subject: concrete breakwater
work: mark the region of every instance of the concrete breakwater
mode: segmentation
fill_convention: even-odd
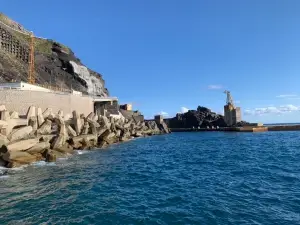
[[[194,132],[209,131],[236,132],[258,132],[277,131],[300,131],[300,125],[279,125],[277,126],[255,126],[235,127],[230,127],[210,128],[170,128],[170,131],[175,132]]]
[[[43,161],[52,162],[61,157],[65,157],[73,154],[77,150],[91,150],[97,148],[104,148],[109,145],[114,143],[127,141],[136,137],[141,137],[169,133],[169,130],[163,121],[141,121],[137,122],[123,118],[119,118],[99,116],[92,112],[87,116],[80,114],[76,111],[73,111],[72,116],[68,115],[64,116],[63,111],[54,114],[51,108],[47,108],[44,112],[39,108],[33,106],[29,107],[27,114],[20,116],[14,111],[8,111],[3,104],[0,108],[1,121],[0,122],[1,135],[0,133],[0,166],[11,168],[20,166],[37,161]]]

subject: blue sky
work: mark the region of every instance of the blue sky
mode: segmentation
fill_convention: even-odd
[[[222,113],[226,95],[222,92],[226,89],[230,90],[237,105],[242,107],[243,119],[253,122],[300,122],[300,44],[300,0],[253,0],[249,1],[231,0],[190,0],[186,1],[172,0],[84,0],[54,0],[50,1],[32,0],[23,1],[17,0],[0,0],[2,12],[22,24],[28,29],[34,31],[36,35],[56,40],[70,47],[84,64],[102,74],[111,95],[119,97],[121,103],[130,102],[148,118],[160,112],[167,112],[171,117],[183,108],[194,109],[199,105],[205,106]]]

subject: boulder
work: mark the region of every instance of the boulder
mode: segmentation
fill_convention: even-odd
[[[38,160],[37,157],[26,152],[18,151],[14,152],[6,152],[2,157],[5,161],[10,162],[16,162],[22,164],[28,164],[34,162]]]
[[[25,151],[28,153],[33,154],[39,153],[43,153],[45,149],[49,149],[50,147],[50,143],[48,142],[42,142],[38,143],[32,147]]]
[[[10,141],[14,141],[22,139],[27,138],[29,135],[33,130],[34,129],[30,126],[24,126],[26,127],[22,127],[13,131],[8,137],[8,138]]]
[[[6,161],[1,158],[0,159],[0,167],[6,167],[7,163]]]
[[[57,158],[56,154],[52,151],[47,151],[46,155],[45,159],[46,157],[46,162],[54,162],[58,159]]]
[[[33,138],[35,139],[30,139],[18,141],[16,142],[10,143],[6,146],[7,150],[7,151],[11,152],[18,151],[23,151],[28,149],[32,147],[38,143],[39,143],[39,139],[37,138]]]

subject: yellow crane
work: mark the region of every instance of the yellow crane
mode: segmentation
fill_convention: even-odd
[[[29,61],[28,78],[28,82],[31,84],[35,84],[35,78],[34,69],[35,71],[34,64],[34,37],[35,39],[33,32],[31,32],[30,37],[30,44]]]

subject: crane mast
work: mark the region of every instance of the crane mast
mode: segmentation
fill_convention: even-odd
[[[29,65],[28,78],[28,82],[31,84],[35,84],[35,80],[34,67],[34,59],[35,61],[34,56],[34,36],[33,32],[31,32],[30,37],[30,44],[29,61]]]

